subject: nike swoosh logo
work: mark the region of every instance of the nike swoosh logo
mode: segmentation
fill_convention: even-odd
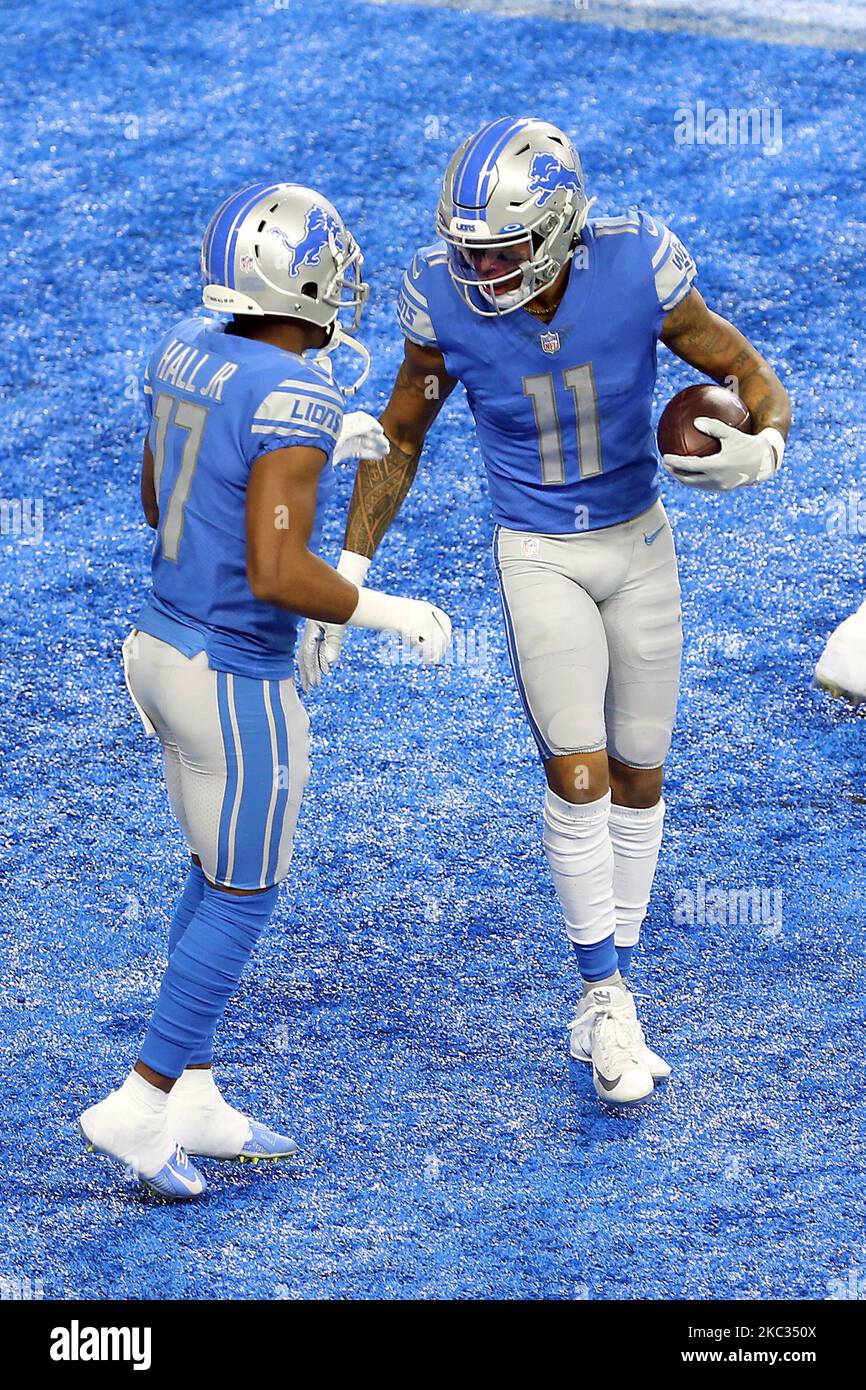
[[[186,1178],[175,1168],[171,1164],[167,1164],[166,1166],[170,1174],[181,1182],[182,1185],[191,1193],[196,1193],[200,1190],[198,1179],[192,1180]]]
[[[644,533],[644,541],[646,545],[651,545],[658,536],[664,529],[664,523],[652,533]]]
[[[620,1082],[621,1075],[612,1080],[605,1078],[595,1067],[595,1074],[597,1079],[605,1091],[612,1092]]]

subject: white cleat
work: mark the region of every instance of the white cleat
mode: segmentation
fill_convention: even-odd
[[[589,990],[580,1002],[575,1019],[569,1026],[571,1057],[592,1064],[594,1090],[601,1101],[616,1107],[637,1105],[650,1098],[654,1089],[654,1067],[658,1072],[658,1080],[665,1080],[670,1074],[670,1067],[648,1048],[637,1016],[633,997],[624,986],[606,985]]]
[[[87,1142],[89,1151],[104,1154],[124,1164],[133,1177],[155,1194],[173,1200],[186,1200],[201,1195],[206,1189],[205,1180],[170,1133],[166,1114],[157,1115],[141,1111],[131,1103],[127,1092],[121,1087],[103,1100],[83,1112],[79,1120],[79,1130]]]
[[[817,684],[834,696],[847,699],[854,703],[866,701],[866,601],[854,614],[843,620],[830,636],[816,667],[815,676]]]

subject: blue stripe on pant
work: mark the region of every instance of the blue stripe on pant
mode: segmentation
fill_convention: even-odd
[[[217,880],[224,885],[250,890],[268,885],[276,874],[279,848],[289,796],[289,733],[278,680],[265,681],[219,672],[217,676],[219,720],[226,761],[226,780],[218,830]]]
[[[276,736],[275,802],[266,867],[266,881],[270,882],[276,874],[282,828],[288,802],[291,773],[288,727],[281,699],[279,681],[268,681],[264,694],[273,719]]]

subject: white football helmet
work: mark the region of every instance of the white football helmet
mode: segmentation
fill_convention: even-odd
[[[592,201],[586,198],[579,154],[567,135],[548,122],[532,119],[503,118],[486,125],[461,145],[447,168],[437,213],[437,232],[448,244],[450,277],[470,308],[482,316],[502,316],[529,302],[551,284],[574,253]]]
[[[370,357],[364,346],[344,330],[339,315],[350,312],[349,333],[357,330],[370,288],[362,279],[363,254],[334,206],[322,195],[301,185],[281,182],[255,184],[226,199],[211,219],[202,246],[203,304],[216,311],[255,316],[270,315],[297,318],[329,330],[328,341],[315,355],[323,357],[342,344],[362,356],[363,368],[355,383],[341,390],[351,396],[369,375]]]

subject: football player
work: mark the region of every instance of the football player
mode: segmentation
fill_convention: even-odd
[[[391,448],[384,459],[360,461],[338,571],[356,584],[365,582],[371,558],[411,486],[427,432],[458,381],[465,387],[489,481],[495,523],[494,549],[510,657],[523,706],[547,777],[542,842],[585,986],[570,1032],[571,1055],[590,1064],[599,1098],[619,1106],[642,1102],[671,1070],[646,1044],[626,978],[647,907],[659,853],[665,807],[661,788],[677,700],[681,649],[680,593],[673,539],[662,503],[651,417],[658,341],[717,382],[735,378],[754,425],[749,436],[710,419],[698,425],[720,439],[720,451],[709,459],[671,456],[664,463],[686,485],[722,490],[770,479],[781,463],[790,416],[787,394],[769,364],[735,327],[709,309],[695,286],[695,263],[672,230],[642,210],[591,221],[579,156],[568,136],[544,120],[502,118],[486,125],[462,144],[447,168],[437,215],[438,242],[416,254],[403,280],[398,309],[406,350],[382,423]],[[313,687],[337,660],[344,635],[341,624],[308,623],[300,651],[302,683]]]
[[[146,730],[160,739],[171,805],[188,841],[193,862],[170,930],[168,963],[153,1016],[136,1064],[119,1089],[84,1112],[79,1123],[90,1146],[122,1161],[155,1192],[177,1200],[197,1196],[206,1182],[188,1155],[257,1161],[292,1156],[297,1145],[228,1104],[212,1073],[213,1035],[241,972],[275,908],[279,884],[289,869],[295,824],[308,774],[308,721],[291,679],[298,615],[399,633],[428,661],[441,660],[451,636],[448,616],[428,603],[377,593],[343,578],[314,554],[335,457],[381,456],[387,446],[376,420],[361,411],[344,416],[344,395],[355,392],[369,370],[369,355],[354,337],[368,292],[359,248],[333,205],[318,192],[276,181],[246,188],[221,204],[202,243],[203,304],[227,317],[197,314],[171,326],[149,359],[144,386],[149,418],[141,485],[145,516],[155,531],[151,592],[123,649],[127,683]],[[341,390],[335,383],[329,355],[342,346],[364,359],[355,381]]]

